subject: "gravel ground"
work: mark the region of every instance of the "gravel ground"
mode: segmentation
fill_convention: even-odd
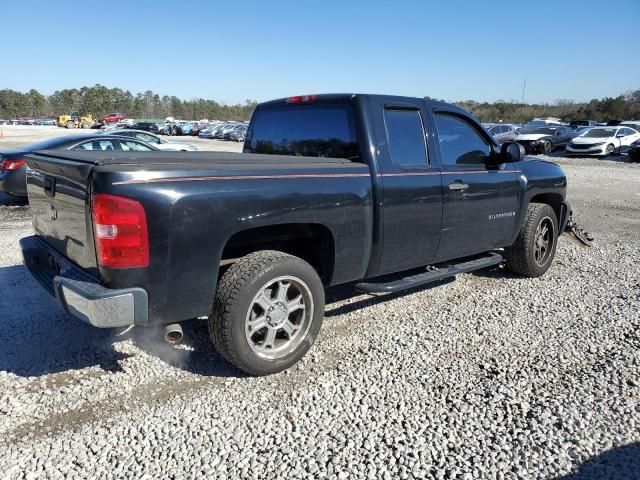
[[[568,173],[571,198],[578,222],[596,235],[597,243],[590,249],[562,237],[554,265],[543,279],[517,279],[501,269],[458,276],[456,280],[394,296],[345,298],[345,289],[332,289],[322,332],[310,354],[291,370],[266,378],[248,378],[219,359],[208,340],[205,325],[198,320],[185,325],[185,342],[176,348],[160,341],[158,332],[148,330],[108,331],[93,329],[62,314],[20,266],[17,239],[31,232],[26,206],[0,206],[0,315],[4,341],[0,354],[0,468],[2,478],[287,478],[491,478],[562,479],[640,478],[640,272],[636,263],[640,255],[640,164],[554,157]]]

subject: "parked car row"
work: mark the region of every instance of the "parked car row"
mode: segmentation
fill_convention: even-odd
[[[19,125],[42,126],[56,126],[56,119],[39,119],[21,118],[19,119],[0,119],[0,125]]]
[[[160,150],[169,151],[196,151],[198,150],[196,146],[188,143],[170,141],[160,136],[148,131],[134,129],[132,128],[123,128],[103,132],[105,134],[123,137],[132,138],[144,142],[153,146]]]
[[[532,154],[544,153],[548,154],[558,149],[564,149],[568,155],[587,155],[604,156],[623,153],[627,152],[632,160],[637,161],[638,140],[640,142],[640,121],[614,121],[615,125],[604,125],[592,120],[577,120],[566,124],[555,118],[536,118],[522,125],[496,123],[483,125],[488,131],[500,144],[511,140],[523,146],[526,152]]]
[[[199,138],[207,138],[227,140],[242,142],[245,140],[246,133],[248,126],[248,122],[239,122],[231,121],[229,122],[217,122],[202,130],[199,134]]]
[[[0,152],[0,191],[13,197],[23,199],[27,198],[26,178],[27,166],[25,158],[28,154],[41,150],[122,151],[156,151],[160,149],[153,145],[135,138],[107,133],[68,135],[39,142],[17,149]]]

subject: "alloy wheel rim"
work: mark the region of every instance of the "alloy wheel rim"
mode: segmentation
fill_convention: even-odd
[[[298,277],[290,276],[282,276],[269,281],[260,288],[252,300],[245,321],[245,337],[251,349],[260,357],[272,360],[285,357],[295,350],[306,336],[311,324],[314,308],[313,299],[308,285]]]
[[[554,239],[554,230],[553,223],[549,217],[544,217],[538,224],[534,238],[534,261],[539,266],[544,266],[548,261],[551,255]]]

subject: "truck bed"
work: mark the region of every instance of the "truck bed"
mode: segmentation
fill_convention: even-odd
[[[281,224],[324,225],[330,232],[337,256],[331,283],[361,277],[366,269],[371,245],[373,222],[372,188],[369,166],[344,159],[217,152],[139,152],[41,151],[27,157],[29,168],[27,187],[36,234],[61,254],[98,279],[107,288],[141,287],[149,293],[150,321],[164,322],[204,315],[210,307],[224,245],[238,232]],[[91,197],[92,193],[106,193],[135,199],[143,205],[147,216],[150,246],[150,264],[148,268],[108,269],[97,265],[91,214]]]

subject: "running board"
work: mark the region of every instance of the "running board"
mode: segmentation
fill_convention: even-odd
[[[397,280],[386,283],[359,283],[355,285],[355,289],[360,292],[367,293],[392,293],[430,283],[463,273],[498,265],[503,259],[501,255],[496,253],[491,253],[464,262],[453,264],[448,264],[441,267],[431,267],[427,272],[410,276]]]

